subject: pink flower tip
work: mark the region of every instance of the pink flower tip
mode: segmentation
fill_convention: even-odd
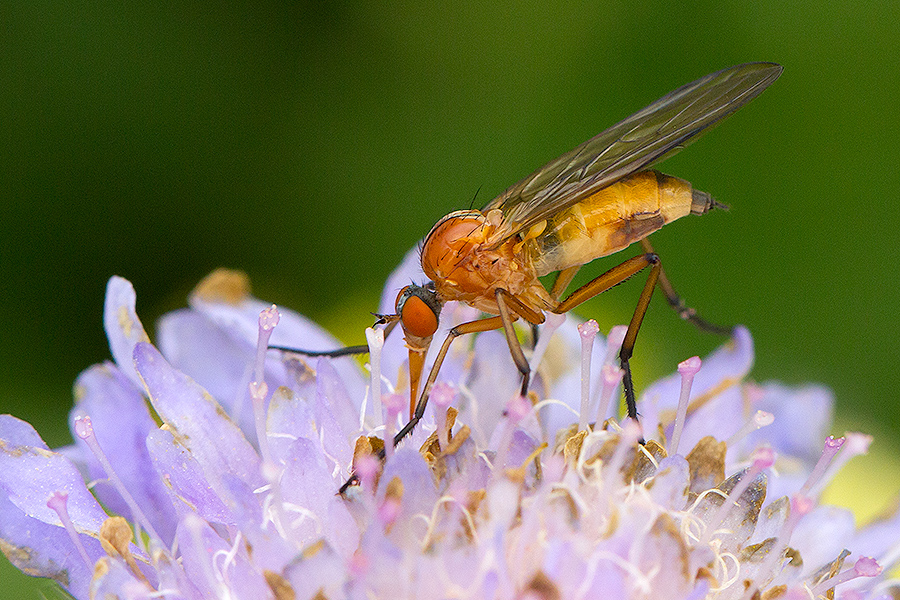
[[[68,498],[68,493],[62,490],[58,490],[51,493],[46,503],[47,507],[57,512],[64,511],[66,507]]]
[[[77,417],[74,422],[74,429],[77,436],[82,439],[87,439],[93,436],[92,422],[89,416],[84,416],[80,417]]]
[[[249,388],[252,398],[257,401],[261,401],[264,400],[268,392],[268,385],[264,382],[258,382],[254,381],[249,384]]]
[[[395,416],[403,410],[406,404],[405,397],[400,394],[394,393],[392,394],[388,394],[383,397],[384,404],[389,414]]]
[[[765,395],[765,391],[763,387],[755,383],[749,382],[743,386],[743,391],[748,403],[751,405],[758,403]]]
[[[805,515],[811,511],[815,504],[813,499],[803,494],[797,494],[791,496],[791,509],[799,516]]]
[[[275,463],[271,461],[263,461],[261,467],[261,472],[265,480],[270,483],[276,483],[281,476],[282,469]]]
[[[752,456],[754,467],[758,469],[763,469],[773,466],[775,459],[775,454],[772,448],[768,446],[762,446],[754,450]]]
[[[755,423],[758,427],[762,427],[770,425],[774,422],[774,415],[771,413],[766,411],[758,410],[754,416]]]
[[[393,498],[387,498],[380,506],[378,510],[378,515],[384,524],[393,524],[400,514],[402,506],[400,502]]]
[[[884,568],[873,558],[869,557],[861,557],[855,562],[854,569],[859,576],[866,577],[874,577],[880,575]]]
[[[621,424],[623,439],[626,440],[628,445],[637,441],[642,436],[642,428],[639,422],[632,419],[627,419]]]
[[[356,459],[354,466],[356,474],[365,487],[371,487],[381,466],[381,461],[372,455],[363,455]]]
[[[277,325],[280,319],[280,315],[275,304],[274,304],[260,312],[259,319],[259,327],[265,331],[270,331]]]
[[[607,339],[608,347],[618,349],[622,344],[627,333],[627,326],[623,325],[619,325],[610,329]]]
[[[700,369],[702,362],[699,356],[694,356],[681,362],[678,366],[678,372],[682,375],[695,375]]]
[[[583,340],[584,339],[591,338],[595,336],[599,331],[599,326],[594,319],[591,319],[577,326],[577,328]]]
[[[856,432],[847,432],[844,437],[847,439],[847,448],[844,452],[849,452],[854,456],[866,454],[870,445],[873,440],[873,436]]]
[[[843,437],[838,438],[834,438],[834,436],[829,436],[825,442],[825,448],[835,450],[841,448],[847,439]]]
[[[445,382],[438,382],[433,386],[430,396],[436,407],[445,409],[452,404],[455,395],[452,387]]]
[[[382,348],[384,344],[384,329],[377,329],[370,327],[365,330],[367,342],[371,349],[373,346],[378,349]]]
[[[506,410],[506,414],[513,423],[517,423],[523,419],[528,414],[531,409],[531,404],[523,397],[517,394],[507,403]]]
[[[623,376],[624,372],[621,368],[613,364],[606,364],[601,368],[601,372],[604,383],[611,386],[618,385]]]

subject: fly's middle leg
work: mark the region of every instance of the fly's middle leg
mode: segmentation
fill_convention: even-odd
[[[513,323],[519,315],[534,325],[544,322],[544,316],[540,313],[532,310],[505,289],[499,288],[494,291],[506,339],[512,358],[523,378],[520,392],[521,396],[526,396],[530,379],[530,367],[516,335]]]

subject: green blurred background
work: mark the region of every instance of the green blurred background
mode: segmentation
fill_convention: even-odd
[[[66,444],[72,381],[81,369],[108,357],[101,319],[105,283],[115,273],[133,281],[145,325],[184,302],[191,287],[214,267],[229,266],[249,272],[257,295],[315,317],[347,342],[360,342],[386,275],[442,214],[486,201],[534,169],[685,82],[732,64],[760,60],[781,62],[786,72],[772,88],[705,139],[661,166],[732,206],[732,211],[679,221],[653,237],[676,288],[711,321],[748,324],[757,341],[756,379],[825,383],[836,392],[840,416],[836,434],[849,427],[876,433],[876,443],[859,485],[867,486],[862,512],[879,509],[899,482],[895,470],[876,461],[893,454],[900,425],[895,366],[900,349],[896,273],[900,184],[898,6],[893,0],[854,5],[834,2],[524,2],[504,5],[379,2],[73,3],[11,0],[0,5],[0,295],[0,409],[33,422],[50,445]],[[682,323],[656,297],[639,341],[636,380],[644,385],[690,355],[703,355],[721,342]],[[606,328],[629,319],[641,283],[632,281],[581,310]],[[51,586],[10,587],[27,578],[3,565],[0,597],[37,597]],[[588,269],[593,275],[614,264],[609,259]]]

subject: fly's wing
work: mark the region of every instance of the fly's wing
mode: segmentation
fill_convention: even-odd
[[[712,126],[737,110],[756,97],[778,78],[784,68],[774,63],[748,63],[724,69],[679,88],[534,172],[490,202],[482,211],[500,208],[504,218],[492,237],[497,243],[541,221],[626,176],[647,168],[684,148]]]

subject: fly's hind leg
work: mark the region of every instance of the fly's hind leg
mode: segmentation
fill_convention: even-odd
[[[723,335],[729,335],[733,328],[720,326],[709,322],[699,316],[694,308],[687,306],[683,299],[679,296],[670,282],[664,270],[661,268],[657,285],[664,294],[669,305],[675,310],[679,317],[694,324],[701,331]],[[649,241],[645,238],[640,241],[641,245],[645,252],[650,253],[655,253]]]

